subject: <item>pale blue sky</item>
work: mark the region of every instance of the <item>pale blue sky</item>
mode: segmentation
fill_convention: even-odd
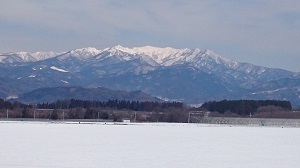
[[[129,47],[149,45],[163,47],[211,49],[222,56],[242,62],[249,62],[254,64],[285,69],[300,72],[300,0],[174,0],[153,0],[149,1],[137,0],[55,0],[48,1],[33,0],[0,0],[0,53],[22,51],[64,51],[91,46],[100,49],[120,44]]]

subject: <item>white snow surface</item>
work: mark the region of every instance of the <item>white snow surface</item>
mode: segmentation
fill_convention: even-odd
[[[21,167],[30,168],[93,168],[97,167],[114,168],[118,167],[143,168],[196,168],[200,167],[209,168],[264,168],[268,167],[275,168],[298,168],[300,164],[299,154],[300,150],[299,139],[300,141],[300,132],[299,128],[278,128],[256,127],[241,127],[215,126],[192,124],[158,124],[154,123],[146,124],[120,125],[106,124],[45,123],[33,122],[6,122],[2,121],[0,124],[0,134],[1,138],[0,149],[0,167],[11,168],[17,168]]]
[[[56,66],[51,66],[50,69],[55,70],[60,72],[64,72],[64,73],[69,71],[59,68],[55,67]]]

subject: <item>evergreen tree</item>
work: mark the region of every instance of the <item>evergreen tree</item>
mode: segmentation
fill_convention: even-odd
[[[29,113],[27,108],[23,108],[22,112],[22,116],[20,117],[25,118],[29,118]]]
[[[57,120],[58,118],[58,111],[56,109],[52,111],[54,112],[51,113],[51,119],[53,120]]]

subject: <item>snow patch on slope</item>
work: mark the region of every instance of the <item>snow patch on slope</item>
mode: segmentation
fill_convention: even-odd
[[[285,90],[289,89],[285,87],[286,88],[281,88],[273,90],[262,91],[260,92],[255,92],[251,93],[252,95],[261,94],[273,94],[273,93]]]
[[[17,95],[10,95],[6,97],[6,100],[15,99],[19,98],[18,97]]]
[[[69,82],[64,80],[61,80],[61,82],[68,84],[69,84]]]
[[[54,67],[56,66],[51,66],[50,69],[55,70],[60,72],[64,72],[65,73],[70,71],[68,71],[60,68]]]

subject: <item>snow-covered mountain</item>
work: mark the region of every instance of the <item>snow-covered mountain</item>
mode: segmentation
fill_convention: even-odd
[[[182,64],[188,62],[193,62],[197,64],[196,60],[203,63],[203,60],[212,60],[219,64],[222,63],[228,64],[230,66],[234,66],[238,62],[224,58],[216,54],[212,51],[208,50],[193,49],[193,50],[185,48],[186,49],[176,49],[168,47],[164,48],[161,48],[149,46],[129,48],[127,48],[119,45],[114,47],[108,48],[101,50],[91,47],[72,50],[65,52],[61,53],[49,52],[33,52],[35,53],[24,52],[8,53],[0,54],[0,62],[4,63],[27,62],[35,62],[48,59],[50,58],[57,57],[62,60],[70,58],[75,58],[84,61],[96,56],[98,56],[97,59],[99,59],[99,56],[114,57],[119,56],[119,59],[126,60],[130,60],[136,58],[137,56],[152,64],[153,64],[153,60],[157,65],[167,66],[171,66],[177,64]],[[201,65],[203,66],[203,64],[196,65],[198,66]]]
[[[72,50],[67,52],[63,53],[62,54],[57,56],[59,60],[60,59],[61,60],[74,59],[74,58],[82,61],[86,60],[99,54],[100,52],[101,54],[101,50],[95,49],[97,48],[89,47],[88,48],[84,48]]]
[[[4,54],[0,54],[0,88],[0,97],[16,96],[32,90],[44,87],[66,86],[101,87],[107,87],[113,89],[133,91],[131,90],[141,90],[152,95],[170,99],[175,99],[195,103],[200,103],[208,100],[223,99],[239,99],[243,98],[270,99],[293,99],[293,104],[300,105],[299,74],[285,70],[263,67],[247,63],[242,63],[229,59],[223,57],[210,50],[192,49],[177,49],[168,47],[162,48],[149,46],[129,48],[118,45],[113,47],[102,49],[98,49],[90,47],[86,48],[71,50],[63,53],[45,52],[39,52],[33,53],[21,52]],[[275,90],[280,88],[280,92],[270,92],[271,89]],[[293,86],[292,88],[282,89],[286,85]],[[278,81],[282,85],[275,85]]]
[[[22,52],[10,53],[6,53],[0,54],[0,63],[15,63],[34,62],[43,60],[51,58],[56,56],[60,54],[51,51],[49,52],[32,52],[34,53],[26,52]]]

